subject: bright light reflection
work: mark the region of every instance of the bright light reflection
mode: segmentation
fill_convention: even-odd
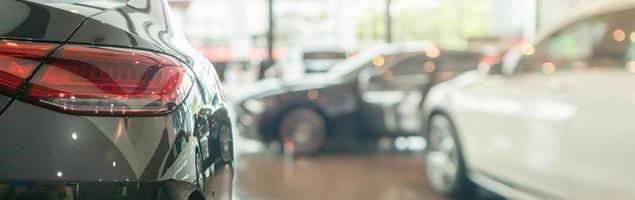
[[[423,71],[427,73],[431,73],[435,71],[436,69],[436,65],[435,63],[431,61],[427,61],[424,65],[423,68],[425,70]]]
[[[546,74],[552,74],[556,71],[556,67],[555,64],[554,64],[550,62],[545,62],[547,63],[543,63],[542,68],[543,72]]]
[[[428,49],[425,52],[426,56],[430,57],[431,58],[436,58],[440,56],[441,54],[441,50],[437,47],[432,47]]]
[[[385,63],[385,58],[382,56],[378,56],[374,58],[373,58],[372,62],[375,67],[380,67],[384,65]]]
[[[319,91],[318,91],[314,89],[310,90],[307,93],[307,97],[311,100],[317,100],[319,97]]]
[[[522,50],[524,54],[529,56],[534,54],[535,52],[535,47],[531,44],[525,44],[522,46]]]
[[[623,41],[625,39],[626,35],[624,31],[625,30],[620,29],[616,29],[613,33],[612,35],[614,40],[618,41],[619,42]]]

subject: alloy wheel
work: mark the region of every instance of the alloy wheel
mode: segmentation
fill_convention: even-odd
[[[426,166],[428,177],[432,186],[439,191],[448,191],[453,189],[457,182],[459,171],[459,157],[456,142],[453,136],[453,129],[449,120],[442,116],[437,115],[432,118],[430,122],[428,142],[428,148],[426,156]]]
[[[197,149],[196,152],[195,161],[196,159],[196,181],[197,187],[198,185],[200,189],[203,189],[205,178],[205,176],[203,171],[203,167],[202,154],[201,156],[200,150]]]

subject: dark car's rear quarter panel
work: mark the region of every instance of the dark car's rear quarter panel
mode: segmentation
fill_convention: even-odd
[[[102,46],[112,46],[145,50],[164,53],[177,58],[193,71],[199,80],[195,85],[200,92],[202,100],[198,106],[216,104],[215,107],[224,106],[221,97],[220,90],[220,86],[214,66],[191,46],[180,32],[172,27],[170,23],[167,1],[163,0],[130,0],[125,6],[107,11],[90,17],[84,23],[68,41],[68,43],[77,44],[86,44]]]
[[[66,11],[30,2],[7,0],[2,2],[2,6],[0,6],[0,37],[5,38],[23,39],[45,41],[65,41],[71,34],[81,23],[85,18],[85,16],[79,15]]]
[[[176,31],[171,25],[170,17],[168,13],[168,8],[167,1],[163,0],[129,0],[126,6],[101,13],[93,16],[87,20],[69,40],[69,43],[75,43],[123,47],[141,49],[166,53],[178,58],[189,65],[193,65],[193,56],[197,54],[181,34]]]
[[[101,2],[97,5],[92,5],[89,1],[82,4],[69,4],[59,3],[43,4],[29,1],[3,0],[0,7],[0,38],[9,39],[31,40],[38,41],[63,42],[67,40],[71,35],[82,23],[87,17],[104,11],[111,8],[124,5],[123,3],[109,2]]]
[[[27,40],[42,40],[51,42],[97,46],[113,46],[157,52],[169,55],[179,59],[184,65],[192,70],[197,78],[185,101],[173,112],[161,116],[119,117],[77,115],[55,111],[20,100],[21,93],[0,115],[0,181],[11,181],[18,180],[33,181],[48,180],[93,182],[98,181],[160,181],[170,179],[192,183],[195,178],[194,171],[180,174],[178,172],[193,169],[194,150],[198,147],[195,130],[196,116],[202,113],[216,114],[226,106],[220,88],[216,73],[212,65],[192,47],[180,34],[176,34],[169,23],[166,0],[131,0],[120,6],[96,9],[91,13],[83,12],[83,8],[91,11],[91,6],[57,4],[53,5],[44,5],[28,2],[8,0],[1,2],[0,6],[4,6],[5,2],[9,2],[51,11],[42,13],[62,13],[50,16],[56,20],[33,25],[29,20],[20,21],[12,30],[22,30],[22,35],[15,34],[0,27],[0,38]],[[37,34],[29,35],[24,30],[39,28],[35,26],[45,27]],[[0,96],[0,109],[5,101],[10,101],[10,97]],[[71,8],[76,8],[79,13],[75,13]],[[59,9],[67,6],[67,10]],[[6,7],[0,7],[1,12]],[[23,9],[28,12],[33,10]]]

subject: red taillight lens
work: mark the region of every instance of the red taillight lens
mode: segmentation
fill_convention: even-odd
[[[119,48],[92,47],[75,45],[66,45],[48,59],[36,73],[27,86],[26,99],[59,110],[71,113],[82,114],[111,115],[151,115],[167,113],[175,109],[184,99],[192,85],[192,74],[177,59],[157,53]]]
[[[14,95],[17,89],[22,83],[40,63],[42,59],[46,57],[55,47],[55,44],[28,42],[16,41],[0,40],[0,93],[11,95]]]

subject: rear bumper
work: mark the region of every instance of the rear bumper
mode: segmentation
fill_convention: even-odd
[[[196,187],[188,183],[183,183],[174,181],[152,182],[66,182],[54,181],[44,182],[46,181],[32,182],[19,181],[7,182],[0,182],[0,199],[93,199],[97,200],[102,199],[106,200],[117,199],[125,200],[146,199],[158,199],[160,195],[173,199],[184,199],[182,198],[171,198],[175,193],[184,194],[186,195],[198,190]]]
[[[129,182],[123,183],[107,182],[5,182],[0,184],[0,199],[156,199],[161,183],[139,183]]]
[[[129,118],[78,116],[61,113],[15,100],[0,117],[0,177],[0,181],[12,180],[29,181],[68,181],[91,182],[128,182],[174,180],[194,182],[195,168],[190,164],[194,157],[190,155],[196,147],[196,139],[189,134],[182,134],[189,131],[188,121],[181,116],[186,116],[187,109],[181,108],[168,116]]]

